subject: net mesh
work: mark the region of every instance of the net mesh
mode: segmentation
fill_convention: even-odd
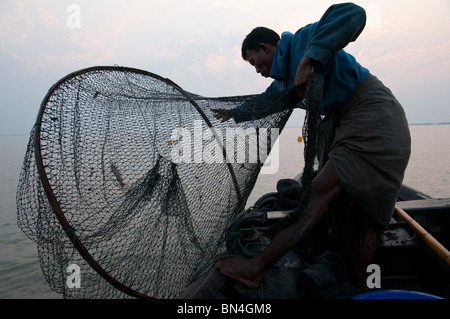
[[[121,67],[93,67],[69,74],[52,87],[42,102],[37,121],[31,132],[19,181],[17,196],[18,224],[24,233],[37,244],[39,261],[45,277],[52,289],[66,298],[125,298],[130,297],[177,298],[200,269],[210,262],[223,243],[226,229],[243,209],[267,155],[291,113],[290,109],[257,120],[238,123],[231,120],[223,123],[213,117],[211,109],[231,109],[243,103],[280,103],[279,95],[261,97],[256,95],[208,98],[186,92],[169,80],[141,70]]]

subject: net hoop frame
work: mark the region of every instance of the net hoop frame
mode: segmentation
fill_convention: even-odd
[[[82,69],[71,73],[62,78],[51,87],[41,103],[35,126],[34,139],[34,149],[36,166],[41,184],[46,195],[52,210],[67,236],[78,252],[85,260],[99,275],[116,288],[130,296],[143,299],[156,299],[133,289],[120,282],[105,270],[94,258],[75,234],[75,231],[66,217],[64,212],[60,206],[51,185],[47,175],[41,151],[41,132],[42,122],[47,104],[54,91],[60,87],[65,82],[73,78],[83,74],[95,71],[113,71],[137,73],[155,78],[171,86],[182,94],[196,109],[211,130],[218,143],[219,140],[214,127],[205,114],[189,93],[185,91],[179,86],[171,80],[150,72],[134,68],[118,66],[95,66]],[[240,200],[242,198],[239,186],[233,169],[229,161],[226,161],[232,179],[234,184],[237,196]],[[222,147],[224,159],[228,158],[224,147]]]

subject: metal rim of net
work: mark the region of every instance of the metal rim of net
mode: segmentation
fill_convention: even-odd
[[[134,68],[117,66],[96,66],[79,70],[69,74],[64,77],[51,87],[42,102],[39,110],[35,127],[34,140],[35,160],[41,184],[51,207],[55,215],[69,239],[73,244],[75,248],[91,267],[102,277],[112,285],[121,291],[133,297],[149,299],[154,299],[154,297],[146,295],[130,288],[105,271],[103,267],[96,261],[76,235],[74,230],[59,204],[47,175],[41,151],[41,127],[43,118],[47,104],[54,91],[65,82],[77,76],[94,71],[113,71],[137,73],[155,78],[171,86],[178,91],[194,106],[210,129],[218,142],[220,142],[213,126],[207,117],[189,93],[170,80],[150,72]],[[227,160],[227,164],[238,198],[242,198],[240,189],[233,169]],[[222,147],[224,159],[227,159],[226,149]]]

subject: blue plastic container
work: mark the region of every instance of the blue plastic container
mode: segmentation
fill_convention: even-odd
[[[351,299],[444,299],[444,298],[437,296],[425,293],[413,291],[399,290],[377,290],[357,295]]]

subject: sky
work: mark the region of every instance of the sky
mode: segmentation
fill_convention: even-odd
[[[103,65],[117,65],[142,69],[170,79],[187,91],[209,97],[255,94],[264,91],[271,81],[258,75],[253,67],[241,59],[240,49],[243,38],[256,26],[266,26],[280,33],[287,31],[294,32],[309,23],[316,22],[334,1],[268,0],[191,0],[187,1],[101,0],[0,0],[0,135],[28,135],[34,125],[40,105],[51,86],[67,74],[87,67]],[[354,2],[364,8],[367,14],[366,27],[357,40],[344,48],[390,88],[403,106],[410,123],[435,123],[450,122],[450,19],[450,0],[370,0]],[[302,126],[305,111],[294,112],[287,127]]]

